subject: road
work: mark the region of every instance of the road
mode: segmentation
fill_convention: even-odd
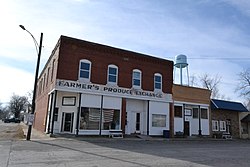
[[[175,140],[159,139],[145,140],[134,138],[114,139],[94,137],[81,137],[79,138],[50,138],[34,139],[30,141],[22,140],[0,140],[0,157],[1,167],[42,167],[46,166],[53,167],[86,167],[140,167],[161,167],[170,166],[187,167],[185,166],[194,167],[206,166],[223,167],[225,166],[230,167],[248,167],[250,163],[250,140]]]

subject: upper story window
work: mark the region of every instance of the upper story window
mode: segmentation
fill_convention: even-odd
[[[141,71],[137,69],[135,69],[134,71],[133,69],[132,82],[133,87],[141,88]]]
[[[108,68],[108,83],[115,84],[117,84],[118,78],[118,67],[114,65],[109,65]]]
[[[182,106],[174,106],[174,117],[177,117],[182,118]]]
[[[80,61],[79,70],[79,79],[83,79],[89,81],[90,81],[91,67],[91,62],[88,60],[84,59]]]
[[[51,75],[51,82],[52,82],[54,78],[53,79],[54,75],[55,67],[55,61],[57,60],[53,59],[52,65],[52,69],[50,70],[52,70]]]
[[[157,72],[154,76],[154,88],[157,90],[162,90],[162,75],[158,73]]]

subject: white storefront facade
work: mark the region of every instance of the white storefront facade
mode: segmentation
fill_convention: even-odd
[[[205,135],[206,136],[210,135],[210,131],[209,127],[210,123],[210,116],[208,110],[209,112],[209,105],[207,104],[190,103],[178,101],[175,101],[174,104],[175,115],[174,120],[174,133],[177,134],[180,132],[184,134],[186,136]]]
[[[47,115],[46,131],[52,131],[52,133],[64,133],[80,135],[109,135],[110,130],[121,130],[124,134],[162,135],[164,130],[170,130],[170,121],[169,115],[170,113],[170,103],[172,103],[172,95],[164,93],[160,91],[143,91],[145,90],[131,88],[131,89],[119,87],[118,86],[94,84],[68,80],[63,80],[57,79],[55,89],[50,93],[49,104],[49,111]]]

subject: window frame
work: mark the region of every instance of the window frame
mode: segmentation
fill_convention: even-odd
[[[162,75],[159,73],[155,73],[154,76],[154,90],[162,90]],[[156,81],[156,77],[160,77],[160,82]],[[156,84],[160,84],[160,88],[156,88]]]
[[[226,130],[226,121],[219,121],[219,127],[220,131],[225,132]]]
[[[208,110],[208,108],[201,108],[200,111],[200,118],[203,119],[208,119],[208,113],[209,115]],[[206,116],[204,118],[204,113],[206,110]]]
[[[183,118],[183,106],[178,105],[174,105],[174,117],[177,118]],[[181,108],[181,110],[177,110],[176,112],[176,108]]]
[[[197,107],[193,108],[192,109],[193,119],[199,119],[199,108],[195,108]]]
[[[112,64],[111,64],[109,65],[108,66],[107,79],[107,83],[110,84],[112,84],[117,85],[118,83],[118,72],[119,74],[118,67],[116,65]],[[112,68],[116,69],[116,74],[114,75],[115,74],[110,74],[110,68]],[[114,82],[109,80],[110,78],[110,76],[115,76],[115,80],[117,81]]]
[[[135,88],[141,88],[142,84],[142,74],[141,70],[137,69],[134,69],[132,73],[132,87]],[[139,85],[135,85],[134,82],[134,80],[139,80],[139,84],[140,83]],[[139,73],[139,79],[137,77],[136,79],[134,73]]]
[[[161,128],[166,127],[167,123],[166,124],[167,120],[167,115],[163,114],[152,114],[152,127],[154,127]]]
[[[80,59],[79,66],[78,76],[79,80],[86,81],[88,81],[89,83],[91,76],[91,69],[92,65],[91,61],[90,61],[86,59],[82,59],[81,61]],[[88,70],[81,69],[81,63],[85,63],[89,64],[89,68],[88,73],[88,75],[89,73],[88,78],[81,77],[81,71],[85,71],[85,72]]]
[[[217,120],[212,120],[212,131],[217,131],[215,132],[219,131],[219,121]]]

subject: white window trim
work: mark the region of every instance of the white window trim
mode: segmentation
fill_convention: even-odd
[[[212,120],[212,131],[219,131],[219,124],[217,120]],[[216,124],[218,126],[213,126]],[[217,127],[217,128],[216,129],[216,127]]]
[[[119,75],[118,67],[115,65],[111,64],[109,65],[108,66],[107,79],[107,83],[113,85],[117,85],[118,81],[118,73]],[[112,68],[116,68],[117,72],[116,77],[116,82],[110,82],[109,79],[109,70],[110,66]]]
[[[220,123],[220,131],[226,131],[226,121],[219,121]]]
[[[159,73],[155,73],[154,76],[154,90],[161,91],[162,91],[162,75]],[[161,86],[160,89],[155,87],[156,82],[155,79],[156,75],[157,76],[161,77],[161,84],[160,82]]]
[[[79,64],[78,77],[80,81],[89,82],[90,82],[91,75],[91,71],[92,65],[91,61],[90,61],[86,59],[81,59],[83,60],[80,60]],[[88,63],[90,64],[89,73],[89,78],[81,78],[80,76],[80,72],[81,62]]]
[[[132,73],[132,87],[135,88],[140,89],[142,85],[142,74],[141,70],[135,69],[134,69]],[[134,74],[133,76],[134,72],[139,72],[140,74],[140,86],[134,85]]]

